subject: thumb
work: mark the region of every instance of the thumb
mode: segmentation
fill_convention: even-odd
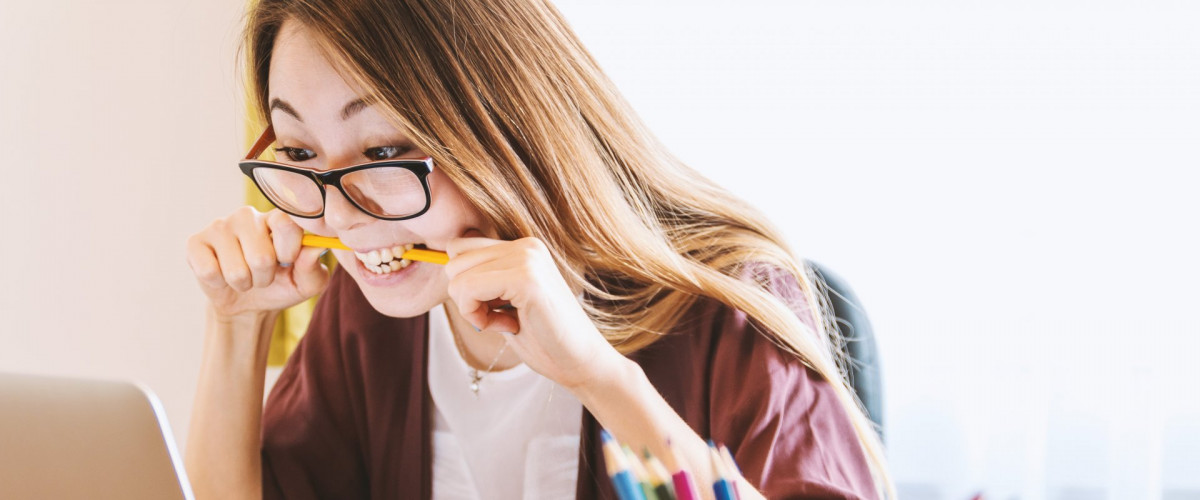
[[[304,247],[300,251],[293,268],[293,280],[299,292],[305,297],[311,297],[321,292],[324,288],[329,279],[328,268],[320,261],[320,257],[324,255],[328,250],[317,247]]]

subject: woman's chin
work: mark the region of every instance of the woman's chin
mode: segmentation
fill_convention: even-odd
[[[368,295],[368,300],[376,311],[386,316],[398,318],[409,318],[424,315],[434,306],[431,304],[426,307],[421,307],[421,304],[410,302],[399,304],[394,301],[384,300],[376,300]]]
[[[404,293],[399,289],[380,289],[359,283],[364,295],[372,307],[380,313],[390,317],[403,318],[409,318],[425,314],[437,304],[443,302],[444,299],[439,300],[425,289],[419,290],[414,293]]]
[[[363,286],[364,295],[373,309],[386,316],[400,318],[410,318],[425,314],[437,304],[441,302],[429,294],[401,295],[394,294],[389,290],[371,290]]]
[[[369,271],[359,259],[353,259],[353,268],[349,270],[363,294],[374,309],[389,317],[407,318],[421,315],[427,312],[437,304],[444,301],[446,285],[439,265],[420,262],[414,262],[404,269],[386,274],[381,274]],[[441,294],[432,292],[441,289]]]

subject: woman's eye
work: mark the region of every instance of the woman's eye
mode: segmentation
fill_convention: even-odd
[[[292,147],[280,147],[275,149],[276,152],[283,152],[292,161],[299,162],[308,160],[316,156],[314,152],[305,149]]]
[[[384,146],[382,147],[372,147],[364,151],[364,155],[371,161],[376,161],[392,159],[403,155],[412,149],[408,147],[394,146]]]

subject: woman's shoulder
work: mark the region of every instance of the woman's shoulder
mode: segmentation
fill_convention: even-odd
[[[698,296],[668,335],[685,335],[694,341],[715,342],[736,340],[740,342],[772,342],[773,332],[767,332],[755,318],[739,309],[711,296]],[[754,285],[782,302],[808,330],[807,334],[819,334],[818,322],[821,314],[818,306],[808,292],[813,288],[802,283],[803,278],[780,266],[764,262],[749,262],[733,273],[738,279]]]
[[[805,274],[800,277],[794,272],[774,263],[756,261],[745,264],[739,271],[739,277],[743,280],[754,283],[780,300],[795,313],[800,320],[813,332],[818,332],[817,322],[820,315],[819,307],[810,296],[809,292],[815,292],[815,284],[809,280],[807,265],[802,263],[796,272]]]
[[[630,356],[655,378],[669,385],[690,385],[709,383],[740,374],[747,377],[760,377],[758,387],[780,389],[774,381],[785,385],[811,383],[815,374],[800,358],[782,346],[775,332],[770,332],[748,313],[711,296],[697,296],[677,322],[655,342]],[[736,274],[740,279],[754,283],[786,304],[808,328],[800,335],[818,335],[814,307],[798,277],[783,268],[763,263],[744,265]]]

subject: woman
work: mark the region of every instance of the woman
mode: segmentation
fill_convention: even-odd
[[[813,281],[767,222],[747,205],[679,163],[645,130],[554,8],[542,0],[428,1],[424,0],[259,0],[251,13],[246,36],[258,105],[271,124],[256,150],[273,141],[280,162],[341,177],[338,186],[297,180],[281,170],[246,170],[280,209],[263,214],[246,207],[196,233],[188,242],[188,261],[210,301],[203,362],[187,449],[187,469],[199,498],[613,498],[597,445],[601,426],[632,447],[662,456],[673,450],[703,485],[711,480],[706,438],[729,444],[754,497],[872,498],[891,490],[877,437],[848,389],[831,349],[837,331],[829,328]],[[262,409],[262,387],[271,326],[278,311],[323,292],[311,325]],[[331,277],[318,260],[321,249],[300,247],[302,231],[338,237],[355,251],[333,250],[340,264]],[[398,259],[409,244],[447,251],[447,266]]]

